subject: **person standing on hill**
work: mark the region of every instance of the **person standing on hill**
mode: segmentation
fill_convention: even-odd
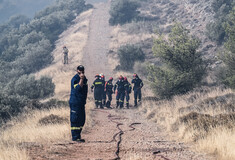
[[[124,80],[123,76],[120,76],[118,81],[116,83],[114,87],[114,92],[115,92],[117,88],[116,99],[116,107],[117,109],[120,105],[120,108],[123,108],[123,106],[125,94]]]
[[[134,105],[136,108],[137,104],[137,99],[138,97],[138,102],[141,102],[142,94],[141,95],[141,90],[143,86],[143,82],[142,81],[138,76],[136,73],[134,73],[132,82],[134,85],[133,89],[134,91]]]
[[[99,105],[101,109],[103,109],[102,100],[102,98],[104,90],[104,85],[105,85],[103,80],[101,80],[99,74],[98,74],[94,77],[96,78],[91,87],[91,89],[92,93],[94,88],[94,96],[96,108],[98,108]]]
[[[131,84],[128,82],[127,77],[124,77],[124,82],[125,92],[126,102],[126,106],[129,110],[129,104],[130,96],[129,96],[131,92],[132,88]]]
[[[87,98],[88,88],[87,79],[84,73],[84,66],[80,65],[77,68],[77,74],[72,78],[71,83],[71,91],[69,103],[70,107],[70,118],[71,126],[72,140],[74,141],[81,142],[85,142],[85,140],[81,138],[81,134],[83,127],[85,123],[85,106]]]
[[[111,105],[113,91],[113,87],[112,80],[113,82],[113,77],[108,78],[110,79],[105,83],[105,91],[108,97],[108,102],[107,100],[106,107],[108,108],[112,108],[110,107]]]
[[[64,64],[68,64],[68,53],[69,51],[66,46],[63,46],[63,50],[64,58]]]

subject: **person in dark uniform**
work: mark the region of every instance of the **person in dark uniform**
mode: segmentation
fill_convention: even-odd
[[[143,86],[143,82],[142,81],[138,76],[136,73],[134,73],[132,82],[134,85],[133,89],[134,91],[134,105],[136,108],[137,104],[137,99],[138,97],[138,102],[141,102],[142,94],[141,95],[141,90]]]
[[[102,100],[102,98],[104,90],[104,81],[100,79],[100,77],[98,74],[94,77],[96,78],[91,87],[91,89],[92,93],[94,88],[94,96],[96,108],[98,108],[100,106],[101,109],[103,109]]]
[[[116,83],[114,87],[114,92],[115,92],[117,88],[116,99],[116,108],[118,108],[120,104],[120,108],[123,108],[123,106],[125,94],[124,80],[123,76],[120,76],[118,81]]]
[[[111,105],[113,91],[113,84],[112,83],[113,79],[111,76],[109,79],[105,84],[105,91],[108,97],[108,102],[107,100],[106,107],[108,108],[112,108],[110,107]]]
[[[102,94],[102,105],[105,106],[106,104],[106,94],[105,87],[104,85],[104,90]],[[100,75],[100,79],[102,80],[104,84],[106,83],[104,74],[102,72]]]
[[[126,102],[126,106],[129,110],[129,104],[130,96],[129,96],[132,90],[132,87],[130,83],[128,82],[127,77],[124,77],[124,82],[125,92]]]
[[[70,107],[70,118],[71,126],[72,140],[74,141],[81,142],[85,142],[85,140],[83,139],[81,139],[81,134],[83,127],[85,123],[85,106],[87,97],[88,89],[87,81],[88,81],[85,75],[84,74],[84,66],[80,65],[77,68],[77,74],[72,78],[71,83],[71,91],[69,103]]]

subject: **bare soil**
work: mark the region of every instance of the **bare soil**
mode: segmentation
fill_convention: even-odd
[[[28,146],[28,150],[32,159],[39,160],[51,159],[62,160],[85,160],[92,159],[90,160],[111,159],[144,159],[149,160],[153,159],[160,160],[202,160],[209,159],[205,155],[194,152],[190,146],[174,141],[170,141],[165,132],[155,124],[146,120],[139,112],[138,109],[130,109],[126,109],[118,110],[114,109],[110,110],[106,110],[96,109],[92,110],[94,122],[94,126],[81,135],[87,141],[84,143],[80,143],[69,141],[63,141],[51,144],[36,144]]]
[[[149,122],[146,118],[142,116],[138,109],[131,107],[131,109],[124,109],[120,110],[116,109],[95,109],[91,111],[94,123],[92,127],[83,132],[82,137],[87,141],[84,143],[78,143],[71,141],[67,141],[61,140],[61,142],[46,144],[29,144],[25,146],[27,149],[30,156],[33,160],[78,160],[76,159],[83,160],[120,159],[145,159],[149,160],[153,159],[160,160],[204,160],[209,158],[201,154],[195,153],[190,146],[174,141],[170,141],[168,136],[162,127],[158,126],[153,122]],[[86,68],[86,74],[89,80],[89,84],[92,83],[95,74],[103,72],[108,77],[112,72],[108,63],[107,53],[109,49],[110,32],[110,28],[108,24],[108,13],[110,3],[97,3],[90,19],[89,38],[83,52],[83,59],[82,61]]]

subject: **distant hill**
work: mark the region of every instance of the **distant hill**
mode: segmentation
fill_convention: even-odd
[[[25,15],[29,17],[33,17],[36,12],[39,11],[45,7],[51,4],[57,0],[36,0],[38,1],[30,0],[0,0],[0,23],[2,23],[9,19],[11,16],[21,14]]]

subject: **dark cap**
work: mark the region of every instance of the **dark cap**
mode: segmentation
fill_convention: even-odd
[[[85,67],[84,69],[84,66],[80,65],[77,67],[77,70],[82,71],[84,71]]]

